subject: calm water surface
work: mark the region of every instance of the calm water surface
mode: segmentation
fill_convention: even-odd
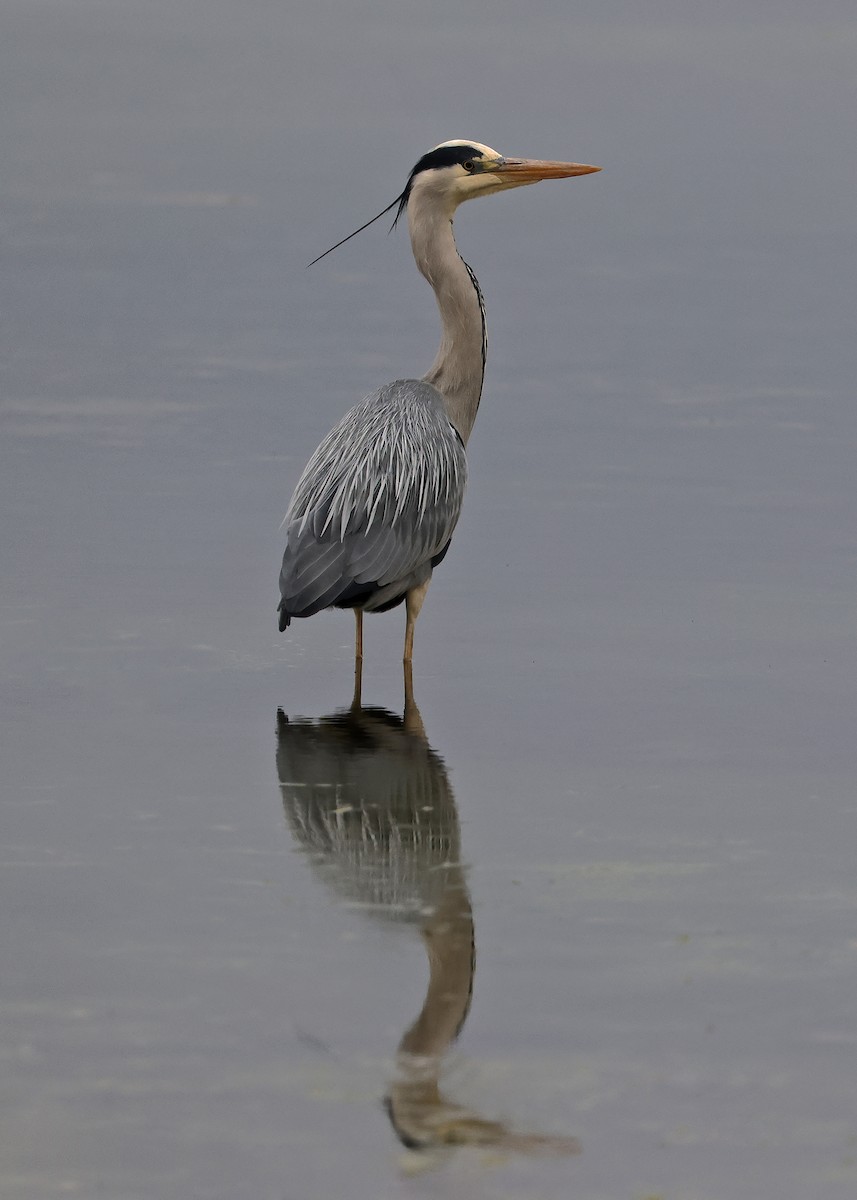
[[[847,1200],[857,1190],[855,697],[857,592],[853,125],[857,23],[849,5],[623,3],[446,5],[411,11],[396,3],[7,3],[0,54],[3,100],[0,660],[1,1193],[9,1200],[75,1195],[123,1200],[399,1200],[403,1198]],[[367,619],[363,711],[352,710],[351,614],[327,614],[276,635],[279,523],[303,461],[339,414],[378,383],[427,370],[437,342],[436,314],[402,235],[372,230],[308,273],[303,264],[391,199],[424,149],[463,134],[513,153],[601,162],[603,175],[525,190],[461,212],[457,237],[485,290],[492,344],[464,517],[418,623],[412,692],[401,675],[401,614]]]

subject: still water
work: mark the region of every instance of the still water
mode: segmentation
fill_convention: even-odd
[[[857,1191],[857,804],[857,584],[854,71],[857,24],[849,5],[624,3],[354,4],[7,0],[0,54],[3,95],[0,680],[0,1000],[0,1191],[6,1200],[75,1195],[123,1200],[531,1199],[846,1200]],[[304,460],[343,410],[381,382],[428,369],[437,339],[435,308],[400,232],[369,231],[308,272],[304,264],[396,196],[415,158],[440,140],[464,134],[516,154],[599,162],[604,172],[465,206],[456,232],[487,296],[489,363],[463,519],[419,618],[412,680],[402,676],[400,612],[367,619],[362,704],[354,705],[351,614],[325,614],[276,635],[279,523]]]

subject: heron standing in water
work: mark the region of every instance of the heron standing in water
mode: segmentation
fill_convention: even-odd
[[[382,612],[406,602],[405,663],[412,660],[414,629],[434,567],[444,559],[460,514],[466,479],[465,447],[473,427],[482,392],[487,344],[483,297],[474,273],[458,254],[451,221],[460,202],[548,179],[590,174],[601,168],[582,164],[507,158],[481,143],[453,139],[438,146],[418,160],[401,195],[367,225],[396,206],[396,221],[406,210],[415,264],[434,290],[442,322],[442,340],[431,370],[421,379],[396,380],[370,395],[347,413],[320,444],[303,471],[284,519],[288,539],[280,575],[279,628],[329,607],[353,608],[356,616],[356,660],[362,661],[362,612]]]

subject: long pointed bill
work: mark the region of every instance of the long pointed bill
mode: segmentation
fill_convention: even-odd
[[[575,163],[506,158],[495,165],[486,163],[486,168],[492,174],[509,184],[530,183],[546,179],[557,179],[578,176],[597,172],[602,169],[597,166]]]

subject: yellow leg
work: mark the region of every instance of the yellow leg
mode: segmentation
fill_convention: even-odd
[[[351,708],[353,712],[359,713],[362,707],[362,658],[355,658],[354,685],[354,690]]]
[[[409,664],[412,660],[414,629],[416,621],[421,609],[429,584],[429,579],[411,590],[406,594],[406,629],[403,661]]]
[[[356,712],[360,711],[362,703],[362,678],[363,656],[363,611],[359,609],[354,609],[356,625],[355,632],[355,648],[354,691],[351,709]]]
[[[427,743],[425,730],[421,715],[414,698],[413,689],[413,678],[412,663],[406,660],[403,664],[404,684],[404,705],[403,722],[405,730],[409,733],[417,735],[421,740]]]

